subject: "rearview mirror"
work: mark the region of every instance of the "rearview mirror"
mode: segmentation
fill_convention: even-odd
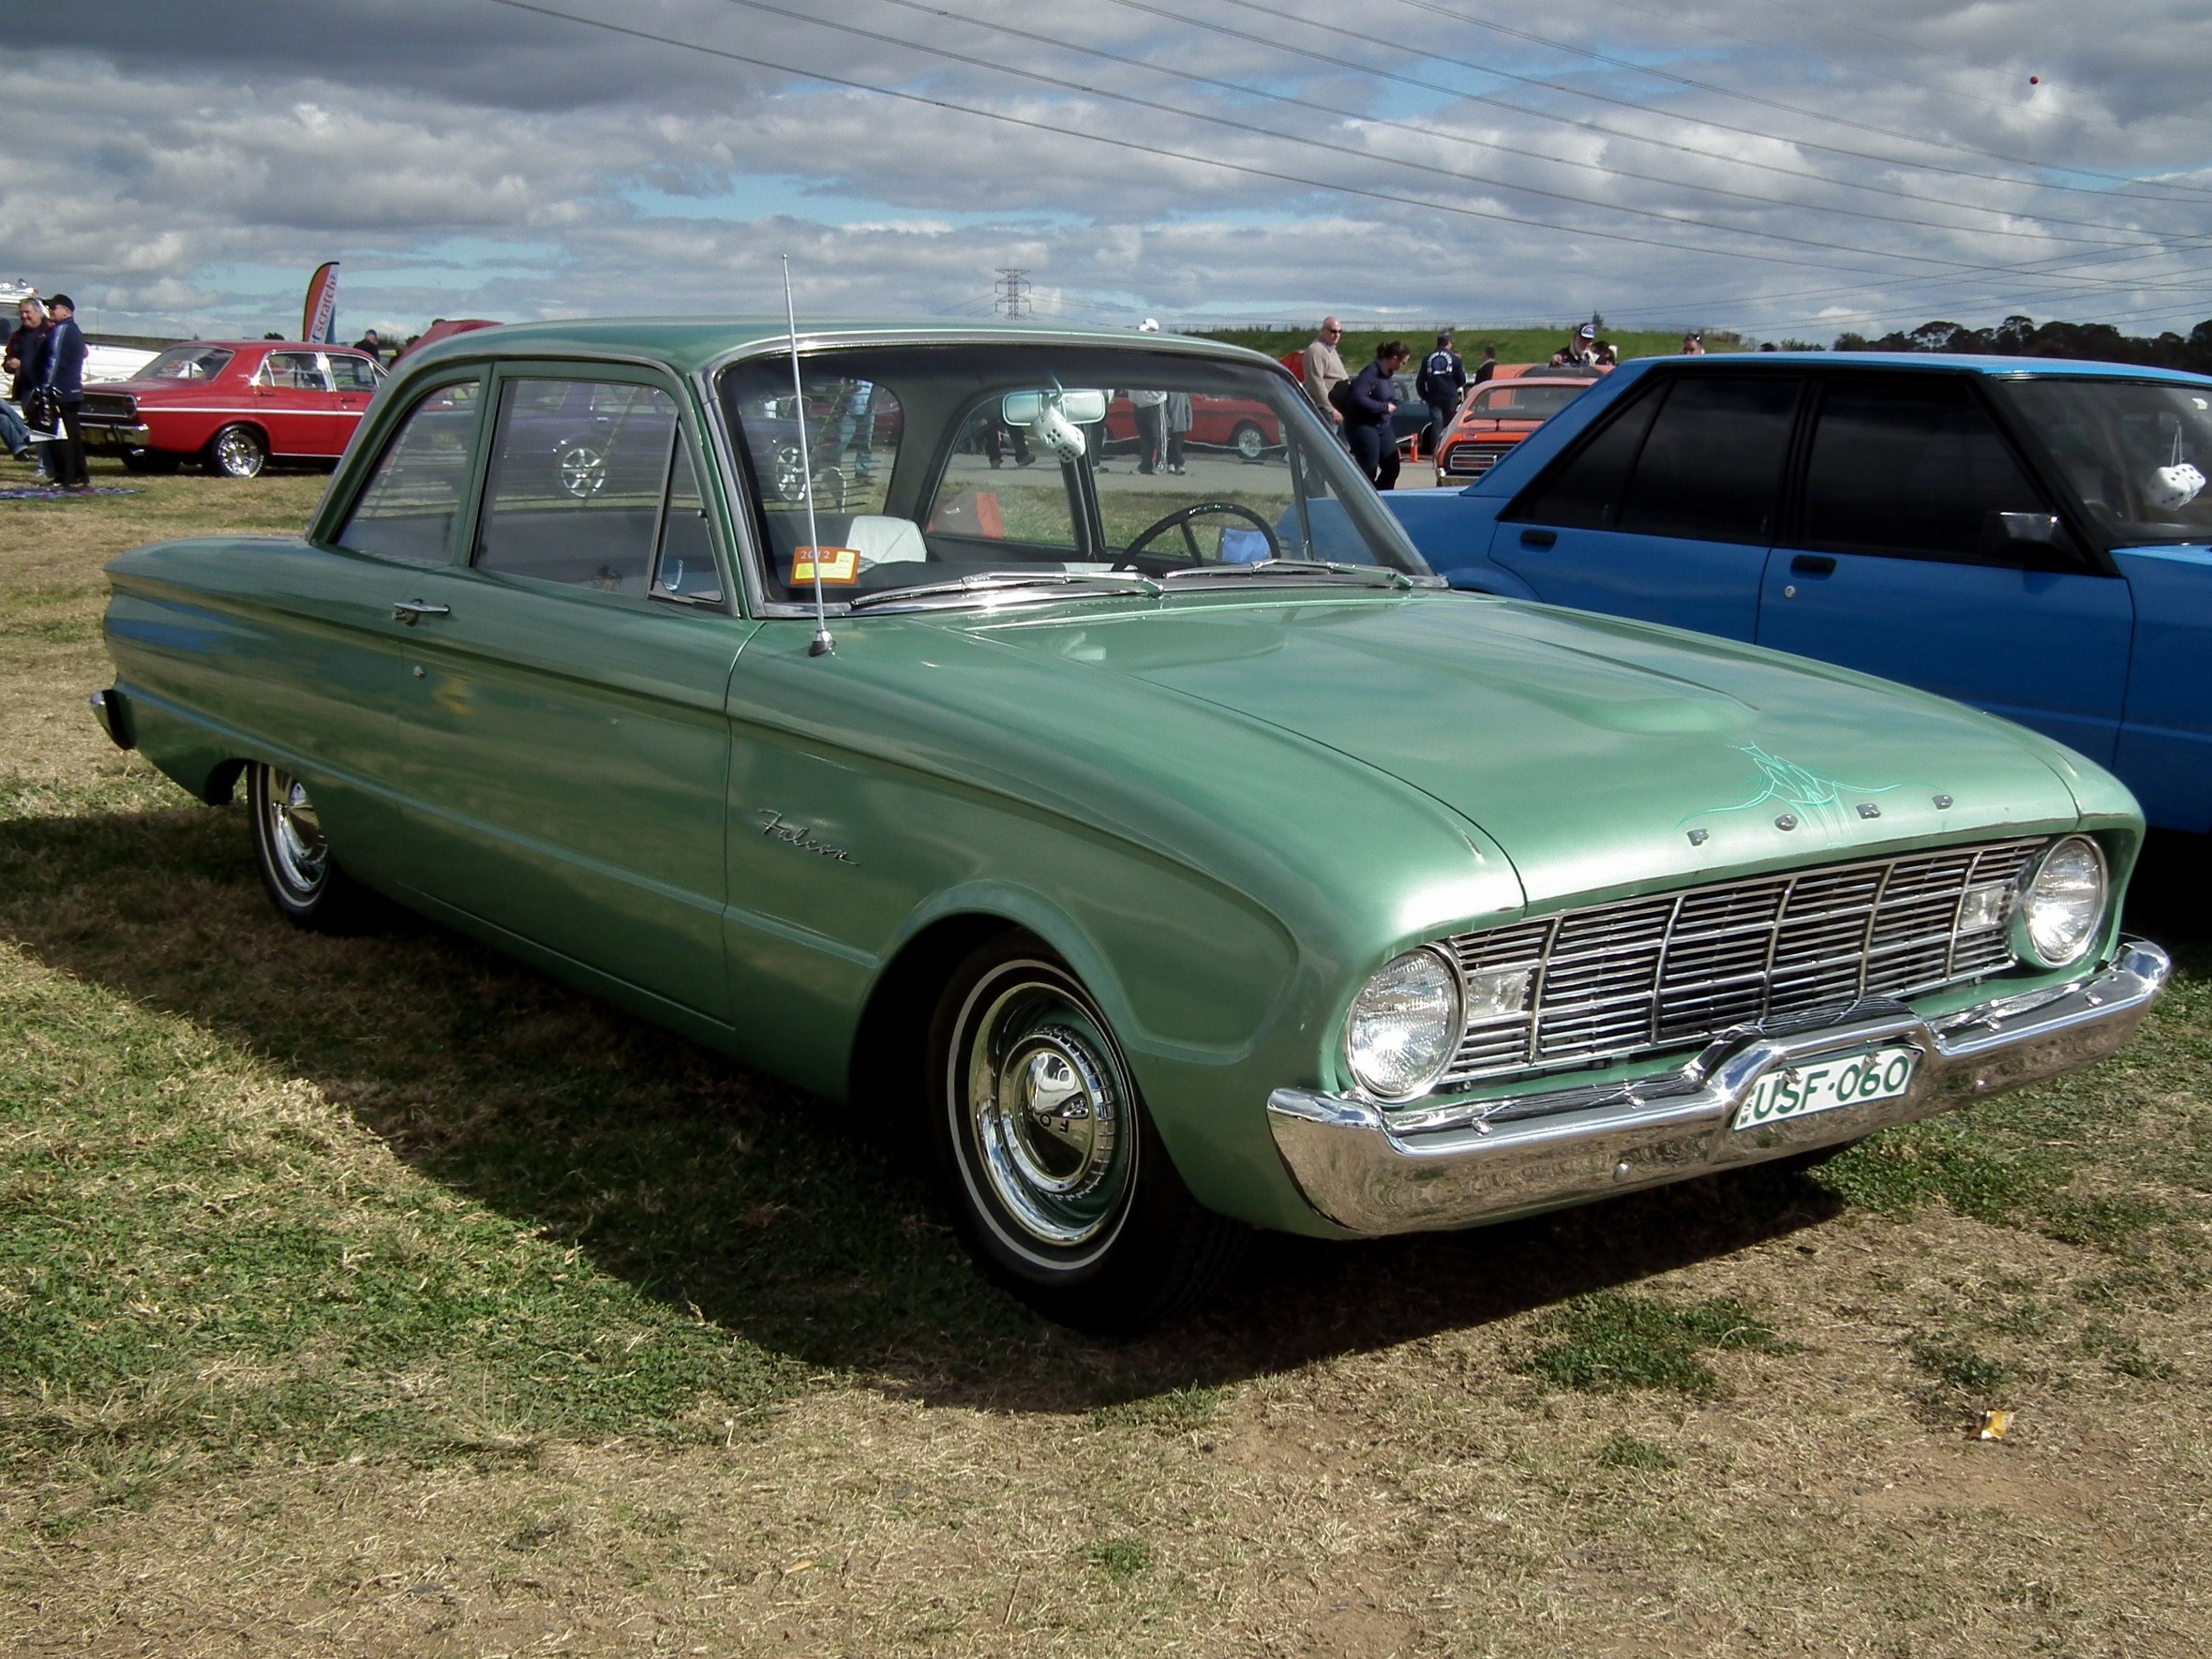
[[[1055,401],[1066,419],[1078,426],[1097,424],[1106,419],[1107,393],[1094,389],[1066,389],[1050,392],[1033,391],[1008,394],[1002,401],[1001,417],[1005,424],[1016,429],[1027,428],[1038,420],[1049,401]]]

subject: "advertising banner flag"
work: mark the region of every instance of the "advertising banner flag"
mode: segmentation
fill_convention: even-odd
[[[331,343],[335,341],[338,262],[333,261],[320,266],[311,278],[306,291],[300,340],[308,343]]]

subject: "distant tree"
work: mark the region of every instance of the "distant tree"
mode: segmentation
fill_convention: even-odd
[[[2212,318],[2196,325],[2187,336],[2169,331],[2151,337],[2126,336],[2108,323],[2076,323],[2055,320],[2039,325],[2025,314],[2011,314],[1991,329],[1968,329],[1955,322],[1934,321],[1909,332],[1894,332],[1874,339],[1850,332],[1838,336],[1833,347],[1837,351],[1865,351],[1967,353],[2074,360],[2094,360],[2212,373]]]
[[[261,337],[265,340],[283,340],[286,336],[279,331],[271,331],[266,333]]]

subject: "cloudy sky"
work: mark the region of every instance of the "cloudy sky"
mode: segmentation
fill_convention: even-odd
[[[85,0],[13,18],[0,89],[0,275],[71,291],[103,330],[211,335],[296,328],[306,276],[322,259],[341,260],[340,327],[417,330],[434,316],[528,317],[780,309],[776,256],[790,253],[804,308],[817,315],[989,316],[998,269],[1025,267],[1039,314],[1091,321],[1388,318],[1542,322],[1599,311],[1618,324],[1708,325],[1818,340],[1942,317],[1981,324],[2012,311],[2184,331],[2212,314],[2211,8],[2199,0]]]

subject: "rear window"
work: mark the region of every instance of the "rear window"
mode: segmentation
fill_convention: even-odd
[[[139,369],[131,378],[140,381],[202,381],[215,379],[233,358],[234,353],[227,349],[187,344],[168,348]]]

